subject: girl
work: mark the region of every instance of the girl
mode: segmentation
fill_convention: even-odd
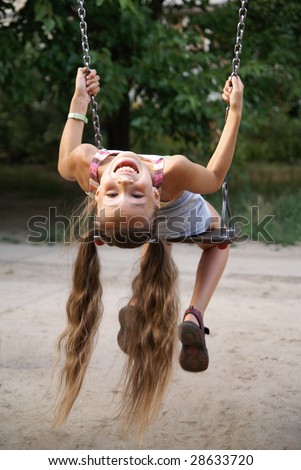
[[[170,378],[173,354],[176,335],[179,304],[176,286],[177,269],[171,257],[171,245],[164,239],[184,235],[188,236],[220,226],[220,217],[214,208],[204,200],[200,194],[213,193],[219,189],[230,166],[234,152],[242,113],[243,85],[239,77],[228,78],[223,91],[223,98],[230,106],[228,117],[216,149],[206,167],[192,162],[182,155],[163,157],[151,155],[142,155],[127,151],[99,150],[91,144],[81,144],[85,117],[91,96],[99,93],[99,77],[94,69],[86,79],[86,68],[78,68],[75,90],[70,107],[70,112],[62,135],[59,153],[58,170],[63,178],[76,181],[88,195],[86,214],[93,215],[93,224],[82,237],[74,269],[73,285],[67,304],[68,325],[59,339],[59,350],[64,350],[66,358],[65,364],[61,372],[61,393],[56,413],[56,424],[66,420],[81,387],[92,352],[94,340],[102,315],[100,267],[96,245],[106,244],[126,248],[143,247],[139,272],[132,282],[132,295],[130,301],[118,314],[121,326],[118,336],[118,343],[128,357],[123,376],[124,389],[120,412],[127,427],[137,424],[142,432],[158,411]],[[179,337],[182,344],[179,360],[183,369],[193,372],[204,371],[208,366],[208,355],[204,335],[210,331],[204,327],[203,315],[222,274],[228,257],[228,248],[222,251],[215,245],[199,244],[203,251],[198,266],[190,304],[179,327]]]

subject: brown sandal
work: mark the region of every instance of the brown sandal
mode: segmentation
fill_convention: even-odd
[[[208,328],[204,327],[202,313],[192,306],[191,306],[184,312],[183,322],[179,326],[179,338],[183,345],[180,353],[179,360],[181,367],[185,370],[192,372],[198,372],[206,370],[208,368],[209,360],[208,352],[206,346],[205,339],[205,335],[210,333]],[[195,323],[188,321],[184,321],[185,317],[189,314],[194,315],[199,324],[199,328]]]

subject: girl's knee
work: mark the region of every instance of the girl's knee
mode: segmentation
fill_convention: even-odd
[[[220,244],[214,243],[210,244],[198,244],[197,246],[203,250],[206,251],[206,250],[210,250],[214,248],[219,251],[221,251],[225,253],[228,253],[230,245],[228,244],[218,243]]]

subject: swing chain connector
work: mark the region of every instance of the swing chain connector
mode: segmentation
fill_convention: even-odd
[[[241,7],[239,10],[239,18],[237,27],[236,40],[234,48],[234,57],[232,61],[232,70],[231,77],[235,76],[235,78],[238,74],[240,64],[240,57],[242,50],[242,46],[243,36],[245,28],[245,21],[247,14],[247,6],[248,0],[241,0]],[[226,109],[225,121],[226,121],[229,113],[230,106],[228,105]]]
[[[88,31],[87,24],[85,20],[86,15],[86,11],[84,7],[84,0],[78,0],[78,14],[80,22],[79,27],[80,25],[81,36],[82,40],[83,60],[84,66],[87,70],[86,75],[90,74],[91,55],[90,57],[89,50]],[[98,113],[98,107],[97,102],[94,96],[91,97],[92,120],[95,134],[95,139],[96,145],[100,150],[102,147],[102,136],[100,128],[100,123]]]

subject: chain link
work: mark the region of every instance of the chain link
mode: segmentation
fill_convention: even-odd
[[[245,19],[247,15],[247,10],[246,6],[247,4],[247,0],[243,0],[242,5],[239,11],[239,21],[237,26],[237,30],[236,43],[234,47],[234,54],[235,56],[232,62],[232,75],[237,76],[240,64],[240,56],[242,49],[242,43],[245,26]]]
[[[247,6],[248,0],[241,0],[241,7],[238,14],[239,18],[237,28],[236,38],[236,42],[234,48],[234,57],[232,61],[232,71],[231,76],[237,76],[239,71],[240,63],[240,57],[242,50],[242,44],[243,36],[245,28],[245,21],[247,14]],[[225,119],[227,119],[228,113],[231,106],[227,106],[226,111],[226,115]]]
[[[86,11],[84,7],[84,0],[78,0],[78,14],[80,22],[79,26],[82,40],[83,60],[84,65],[87,69],[87,76],[90,72],[91,58],[89,52],[88,30],[86,21],[85,20],[86,15]],[[96,100],[94,96],[91,96],[92,119],[95,135],[94,134],[96,144],[99,149],[103,148],[102,147],[102,136],[100,128],[100,123],[98,113],[98,105]]]

